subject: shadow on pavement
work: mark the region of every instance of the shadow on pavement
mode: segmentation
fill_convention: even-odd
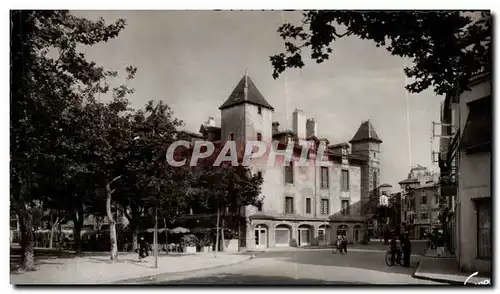
[[[294,263],[321,266],[344,267],[363,269],[389,273],[404,274],[412,275],[418,266],[419,259],[412,256],[410,263],[410,267],[405,267],[398,265],[388,267],[385,262],[385,252],[371,252],[349,251],[349,248],[347,254],[333,254],[331,250],[315,251],[306,251],[278,252],[266,252],[258,255],[256,259],[263,258],[275,258]]]
[[[151,284],[158,285],[212,285],[216,286],[227,285],[256,286],[297,285],[366,285],[366,283],[359,283],[335,281],[328,281],[312,279],[294,279],[289,277],[275,276],[245,275],[237,274],[222,274],[222,275],[188,278],[181,280],[175,280],[158,282],[154,282]]]

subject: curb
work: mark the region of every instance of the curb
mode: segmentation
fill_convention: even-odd
[[[424,280],[432,281],[442,283],[446,283],[446,284],[458,286],[459,285],[463,286],[469,286],[474,284],[469,283],[466,285],[462,282],[458,282],[458,281],[444,279],[427,277],[428,276],[422,276],[418,275],[418,271],[419,271],[423,261],[419,261],[419,263],[415,271],[412,275],[413,278]]]
[[[235,262],[219,265],[210,266],[202,268],[194,269],[182,270],[184,271],[171,272],[155,274],[141,277],[126,279],[110,282],[110,284],[132,284],[150,282],[157,280],[162,277],[167,275],[172,276],[180,274],[194,273],[195,272],[211,269],[221,268],[227,266],[235,265],[255,258],[257,254],[262,252],[254,252],[256,253],[241,260]]]

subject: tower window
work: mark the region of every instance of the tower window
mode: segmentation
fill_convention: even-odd
[[[288,214],[293,214],[294,211],[293,206],[293,197],[286,197],[285,200],[285,213]]]
[[[291,161],[290,164],[287,166],[285,166],[285,183],[293,183],[293,165]]]
[[[342,215],[349,215],[350,213],[349,200],[341,200],[341,211]]]
[[[262,107],[258,106],[258,114],[261,115],[262,113]]]
[[[329,187],[329,176],[328,167],[321,167],[321,172],[320,185],[322,189],[325,189]]]
[[[257,139],[258,141],[262,141],[262,134],[261,133],[257,133]]]
[[[342,191],[349,191],[349,171],[347,170],[342,170],[341,173],[341,185]]]

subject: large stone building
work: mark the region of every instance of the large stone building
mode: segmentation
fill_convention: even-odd
[[[408,232],[411,238],[418,239],[423,238],[434,229],[440,229],[441,225],[439,221],[439,193],[438,174],[430,171],[425,167],[418,165],[410,170],[407,179],[399,182],[402,191],[401,198],[401,217],[402,229]]]
[[[210,118],[199,130],[204,139],[222,142],[233,139],[239,147],[249,141],[262,141],[269,144],[273,141],[281,142],[280,148],[285,149],[288,142],[295,144],[292,161],[289,165],[279,164],[272,166],[260,165],[255,162],[252,169],[264,178],[262,189],[264,199],[262,207],[246,207],[245,212],[247,223],[245,237],[240,239],[240,247],[257,248],[284,246],[305,246],[315,244],[333,243],[333,236],[345,234],[350,242],[360,242],[364,235],[366,216],[370,211],[370,202],[376,195],[380,174],[379,165],[380,139],[369,121],[363,122],[349,143],[329,145],[328,139],[317,138],[317,124],[313,118],[307,118],[301,110],[293,111],[293,130],[284,130],[279,128],[279,123],[272,121],[274,109],[266,100],[246,73],[224,103],[219,108],[221,112],[221,127],[216,126],[214,118]],[[313,156],[308,157],[309,166],[296,166],[304,144],[308,144],[311,154],[315,154],[322,140],[328,146],[326,155],[333,166],[315,166]],[[192,138],[196,140],[201,138],[193,134]]]
[[[451,93],[445,99],[442,110],[442,134],[440,142],[441,151],[439,161],[442,175],[441,188],[443,195],[449,199],[451,212],[448,220],[451,237],[451,247],[461,268],[470,271],[491,272],[492,242],[491,220],[492,210],[492,188],[491,184],[492,172],[492,130],[493,126],[492,113],[492,93],[491,74],[487,73],[474,77],[470,82],[469,86],[470,90],[458,95]]]

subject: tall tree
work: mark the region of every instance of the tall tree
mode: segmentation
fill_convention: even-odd
[[[116,37],[125,25],[124,20],[119,20],[113,24],[107,26],[103,20],[91,21],[74,16],[67,11],[24,11],[11,11],[11,55],[10,142],[11,170],[10,175],[11,205],[18,215],[21,223],[21,244],[22,248],[21,269],[34,270],[32,220],[32,209],[34,202],[42,197],[34,192],[37,187],[44,184],[44,180],[50,171],[45,168],[47,162],[54,161],[58,154],[54,144],[61,135],[64,123],[61,118],[68,106],[81,99],[81,91],[106,78],[111,73],[91,62],[87,61],[84,55],[76,51],[79,44],[90,46]]]
[[[384,47],[393,55],[412,59],[413,67],[405,67],[404,71],[411,83],[405,86],[409,92],[418,93],[432,86],[435,93],[441,95],[454,91],[457,85],[462,92],[468,89],[468,83],[471,77],[484,71],[492,71],[491,48],[491,16],[488,11],[474,14],[456,11],[331,11],[304,11],[302,23],[298,25],[286,23],[279,27],[278,31],[285,42],[285,52],[272,56],[270,60],[274,69],[273,75],[275,79],[288,68],[302,68],[305,64],[302,57],[306,51],[310,52],[311,59],[322,64],[334,51],[333,42],[351,36],[374,41],[377,47]]]
[[[219,238],[220,225],[219,220],[222,215],[222,226],[224,230],[227,214],[239,216],[239,212],[241,208],[250,205],[257,206],[261,205],[263,198],[261,194],[261,186],[264,180],[257,174],[253,174],[249,168],[241,165],[232,166],[229,162],[223,162],[218,166],[212,166],[222,150],[219,145],[215,150],[213,155],[199,161],[195,169],[195,177],[193,185],[199,191],[197,201],[204,204],[207,209],[217,213],[216,236],[216,251],[219,250]],[[237,224],[239,224],[240,219],[236,216]],[[238,162],[241,162],[241,158],[238,158]],[[230,226],[234,229],[236,227]]]
[[[127,156],[126,144],[132,139],[129,130],[129,122],[127,118],[124,114],[128,109],[128,101],[123,97],[130,92],[129,88],[123,91],[119,88],[115,90],[114,100],[106,104],[94,101],[88,104],[88,109],[87,114],[90,123],[87,130],[90,134],[88,139],[90,144],[89,155],[90,169],[97,185],[96,193],[99,199],[105,199],[105,209],[110,231],[111,255],[111,260],[116,260],[118,251],[116,225],[117,221],[112,209],[116,203],[114,195],[118,188],[118,182],[126,172]]]
[[[148,201],[146,201],[151,195],[151,185],[157,185],[159,193],[153,193],[160,198],[160,211],[165,218],[168,218],[171,213],[166,211],[164,206],[166,202],[174,208],[182,207],[182,200],[175,204],[171,200],[181,200],[182,196],[177,193],[166,195],[163,189],[177,191],[177,187],[169,186],[164,182],[158,183],[154,177],[170,176],[166,169],[168,168],[165,164],[165,156],[167,148],[175,139],[177,132],[176,128],[183,123],[175,118],[173,113],[170,108],[161,101],[154,106],[153,101],[149,101],[144,110],[137,111],[130,116],[130,131],[132,140],[128,141],[127,148],[128,159],[123,180],[123,187],[119,200],[127,217],[133,237],[134,250],[137,246],[137,242],[138,226],[141,218],[147,208]],[[185,180],[176,183],[183,187]],[[169,172],[174,172],[174,170],[169,170]],[[175,198],[170,199],[170,195]]]

